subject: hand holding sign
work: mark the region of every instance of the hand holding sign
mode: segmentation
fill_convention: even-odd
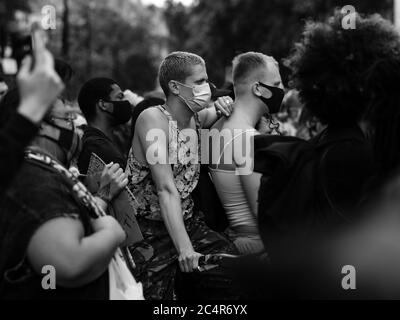
[[[127,234],[127,238],[123,246],[129,246],[144,239],[135,216],[136,212],[135,208],[137,202],[130,190],[126,187],[127,181],[126,175],[118,165],[112,164],[107,166],[96,154],[92,153],[87,174],[86,183],[89,190],[98,194],[103,187],[103,192],[110,197],[109,200],[111,204],[109,207],[110,214],[115,217]],[[115,188],[109,183],[113,178],[116,181]],[[115,194],[116,196],[112,198],[110,196]],[[122,186],[122,191],[118,193],[121,189]]]

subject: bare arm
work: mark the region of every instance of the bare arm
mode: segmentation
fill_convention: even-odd
[[[77,287],[85,285],[93,281],[106,271],[111,259],[120,243],[125,240],[125,234],[117,222],[112,217],[106,216],[93,221],[92,224],[95,232],[89,236],[85,237],[83,226],[80,220],[64,217],[52,219],[44,223],[35,233],[32,237],[28,246],[28,259],[34,270],[40,274],[41,270],[44,265],[50,265],[54,267],[56,271],[56,280],[57,284],[65,287]]]
[[[158,159],[162,159],[156,163],[147,157],[146,160],[149,163],[152,177],[157,189],[162,218],[179,256],[179,261],[182,271],[189,272],[197,268],[199,254],[194,251],[192,244],[185,228],[181,205],[181,199],[175,184],[171,165],[167,163],[168,155],[168,124],[159,112],[158,110],[149,110],[142,113],[138,122],[137,130],[141,146],[145,155],[147,150],[151,150],[152,144],[157,143],[157,151]],[[147,132],[155,127],[161,129],[160,133],[165,136],[155,142],[146,140]]]

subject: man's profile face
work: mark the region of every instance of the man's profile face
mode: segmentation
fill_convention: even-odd
[[[8,85],[3,81],[1,81],[0,84],[0,102],[1,100],[7,92],[8,90]]]
[[[119,85],[115,84],[111,85],[111,91],[109,95],[110,102],[111,101],[120,101],[125,100],[125,98],[124,94]]]
[[[208,77],[207,73],[206,68],[204,65],[199,64],[195,65],[191,68],[192,70],[191,75],[186,78],[184,82],[184,84],[188,85],[188,86],[192,87],[196,85],[200,85],[204,84],[208,82]]]
[[[264,72],[262,78],[260,81],[267,85],[280,88],[283,89],[283,85],[278,66],[274,63],[270,61],[267,61],[267,67]]]

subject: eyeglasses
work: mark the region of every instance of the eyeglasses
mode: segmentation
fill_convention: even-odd
[[[63,117],[51,116],[50,120],[56,124],[67,129],[72,129],[74,128],[74,124],[73,119],[71,116]]]

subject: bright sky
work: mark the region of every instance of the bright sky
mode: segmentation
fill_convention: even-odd
[[[161,7],[165,4],[166,0],[142,0],[142,3],[146,5],[151,4],[153,4],[157,6]],[[192,4],[194,0],[173,0],[176,2],[180,2],[184,4],[184,5],[188,5]]]

